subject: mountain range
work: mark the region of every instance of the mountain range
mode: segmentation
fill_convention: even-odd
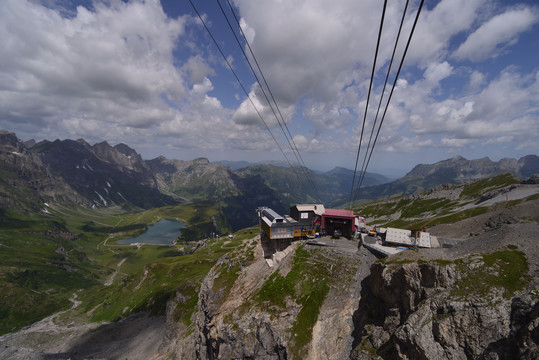
[[[87,207],[102,207],[119,206],[129,209],[145,209],[187,202],[208,202],[219,203],[225,211],[231,226],[235,229],[253,225],[256,221],[255,209],[260,206],[269,206],[278,212],[286,213],[289,206],[296,203],[322,202],[327,206],[338,207],[347,203],[352,184],[353,170],[337,167],[323,174],[306,168],[288,167],[271,164],[259,164],[233,169],[219,162],[211,163],[203,157],[189,161],[168,159],[162,156],[146,161],[134,149],[123,143],[112,146],[105,142],[90,145],[84,140],[22,141],[12,132],[0,131],[0,210],[40,210],[45,202],[81,205]],[[539,156],[529,155],[519,159],[505,159],[495,162],[488,158],[469,160],[459,156],[433,164],[419,164],[401,179],[391,182],[383,175],[367,173],[358,196],[359,201],[372,200],[397,195],[406,195],[425,190],[441,184],[459,184],[507,172],[524,179],[539,171]],[[307,172],[312,182],[304,180]]]
[[[474,160],[468,160],[461,156],[458,156],[432,164],[421,164],[417,165],[408,173],[403,177],[392,182],[363,188],[359,190],[358,198],[362,200],[372,200],[399,195],[409,195],[430,189],[443,184],[458,185],[478,180],[505,173],[509,173],[521,179],[526,179],[539,172],[539,157],[535,155],[528,155],[518,159],[504,158],[496,162],[486,157]]]

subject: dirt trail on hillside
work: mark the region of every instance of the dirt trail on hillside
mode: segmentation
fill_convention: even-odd
[[[110,286],[113,282],[115,278],[119,272],[122,265],[128,258],[127,257],[123,259],[117,264],[117,266],[115,270],[111,275],[108,280],[103,284],[106,286]]]

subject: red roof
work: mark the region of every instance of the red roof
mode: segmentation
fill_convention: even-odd
[[[328,216],[332,217],[336,216],[341,217],[354,217],[353,211],[349,210],[341,209],[325,209],[323,216]]]

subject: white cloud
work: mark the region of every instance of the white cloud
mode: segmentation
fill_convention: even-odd
[[[252,46],[263,70],[270,81],[270,85],[279,102],[288,105],[297,101],[306,94],[320,100],[326,101],[335,99],[344,86],[352,82],[356,75],[349,71],[356,64],[363,66],[371,63],[375,44],[372,40],[376,37],[382,7],[380,3],[372,0],[360,2],[350,0],[341,2],[336,6],[332,2],[306,0],[291,2],[238,0],[243,23],[254,35]]]
[[[0,0],[0,127],[42,138],[66,137],[109,142],[122,141],[142,150],[152,148],[158,156],[160,149],[200,149],[222,154],[224,149],[251,152],[269,152],[281,158],[278,149],[251,103],[239,89],[202,26],[192,14],[173,19],[166,16],[159,0],[97,1],[90,11],[80,6],[70,12],[57,7],[58,1],[47,1],[48,7],[41,6],[38,0]],[[440,0],[424,7],[381,131],[376,150],[397,152],[462,151],[477,145],[537,149],[539,99],[539,73],[530,64],[538,57],[531,52],[527,62],[512,56],[513,66],[506,57],[494,57],[501,51],[513,51],[512,44],[537,21],[536,10],[522,6],[509,8],[502,3],[483,0]],[[235,0],[243,28],[277,100],[285,121],[302,151],[319,155],[335,151],[355,157],[363,118],[382,5],[378,0],[340,0],[334,3],[323,0]],[[235,69],[243,79],[258,110],[286,152],[290,151],[273,113],[257,85],[245,72],[246,68],[240,53],[232,50],[218,19],[209,11],[204,16]],[[399,0],[388,3],[376,75],[365,128],[367,140],[370,133],[390,55],[405,1]],[[405,41],[419,2],[411,2],[402,37]],[[481,60],[488,56],[489,62],[469,64],[468,59]],[[351,163],[344,154],[341,165]]]
[[[473,71],[470,76],[469,85],[468,83],[469,88],[471,91],[475,91],[479,89],[480,87],[484,85],[486,79],[484,74],[478,71]]]
[[[183,35],[185,22],[182,18],[175,20],[167,18],[158,1],[95,3],[94,13],[79,5],[73,18],[63,18],[58,11],[26,1],[5,0],[0,4],[0,38],[3,53],[0,62],[0,108],[5,119],[15,123],[26,118],[38,118],[54,127],[70,119],[73,124],[86,118],[102,122],[102,127],[112,123],[143,128],[151,126],[157,121],[169,118],[168,107],[163,105],[159,95],[166,92],[171,97],[185,96],[186,90],[182,75],[173,65],[172,51],[179,36]],[[72,126],[66,129],[73,132]]]
[[[539,109],[539,83],[536,74],[522,76],[509,67],[475,95],[463,95],[459,97],[437,101],[430,97],[423,100],[422,104],[418,107],[419,98],[425,95],[421,80],[407,88],[408,95],[406,106],[410,111],[409,127],[414,133],[423,135],[446,134],[443,144],[447,146],[452,145],[462,146],[468,143],[468,139],[474,139],[488,141],[493,138],[510,140],[518,136],[524,141],[539,136],[539,124],[536,117]]]
[[[419,136],[408,137],[406,136],[393,136],[389,137],[383,138],[380,142],[380,148],[388,152],[393,153],[398,152],[411,153],[419,151],[423,151],[421,149],[430,148],[436,145],[435,144],[432,139],[426,138]]]
[[[196,84],[202,82],[208,76],[216,74],[213,68],[209,66],[206,60],[205,61],[199,53],[197,55],[190,57],[187,62],[183,65],[183,69],[189,74],[189,81]]]
[[[460,59],[467,59],[473,61],[480,61],[493,56],[497,56],[501,50],[503,45],[510,45],[516,42],[520,34],[530,29],[539,19],[536,13],[529,8],[520,8],[522,9],[509,10],[502,14],[495,16],[481,26],[467,38],[465,42],[461,44],[455,53],[454,56]]]
[[[445,137],[441,139],[440,144],[443,146],[456,148],[460,148],[465,146],[473,142],[473,140],[469,139],[448,138]]]
[[[445,56],[452,38],[456,35],[464,31],[468,30],[477,18],[479,13],[485,9],[488,2],[485,0],[441,0],[433,9],[429,10],[425,6],[421,13],[406,60],[408,64],[414,63],[427,64],[434,61],[438,61]],[[414,18],[410,17],[407,23],[407,30],[403,33],[408,35]]]
[[[311,121],[317,129],[317,133],[330,132],[349,124],[348,123],[351,118],[351,114],[347,108],[339,107],[338,104],[315,102],[310,102],[303,107],[303,115]]]
[[[433,84],[438,84],[442,80],[448,77],[452,73],[453,69],[451,65],[446,61],[440,63],[432,63],[428,65],[424,73],[424,77],[427,82]]]

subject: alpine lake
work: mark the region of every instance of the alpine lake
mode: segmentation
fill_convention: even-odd
[[[186,225],[176,219],[163,219],[149,226],[145,232],[136,237],[122,239],[117,241],[117,244],[128,245],[137,243],[159,245],[174,245],[174,242],[181,234],[180,230]]]

